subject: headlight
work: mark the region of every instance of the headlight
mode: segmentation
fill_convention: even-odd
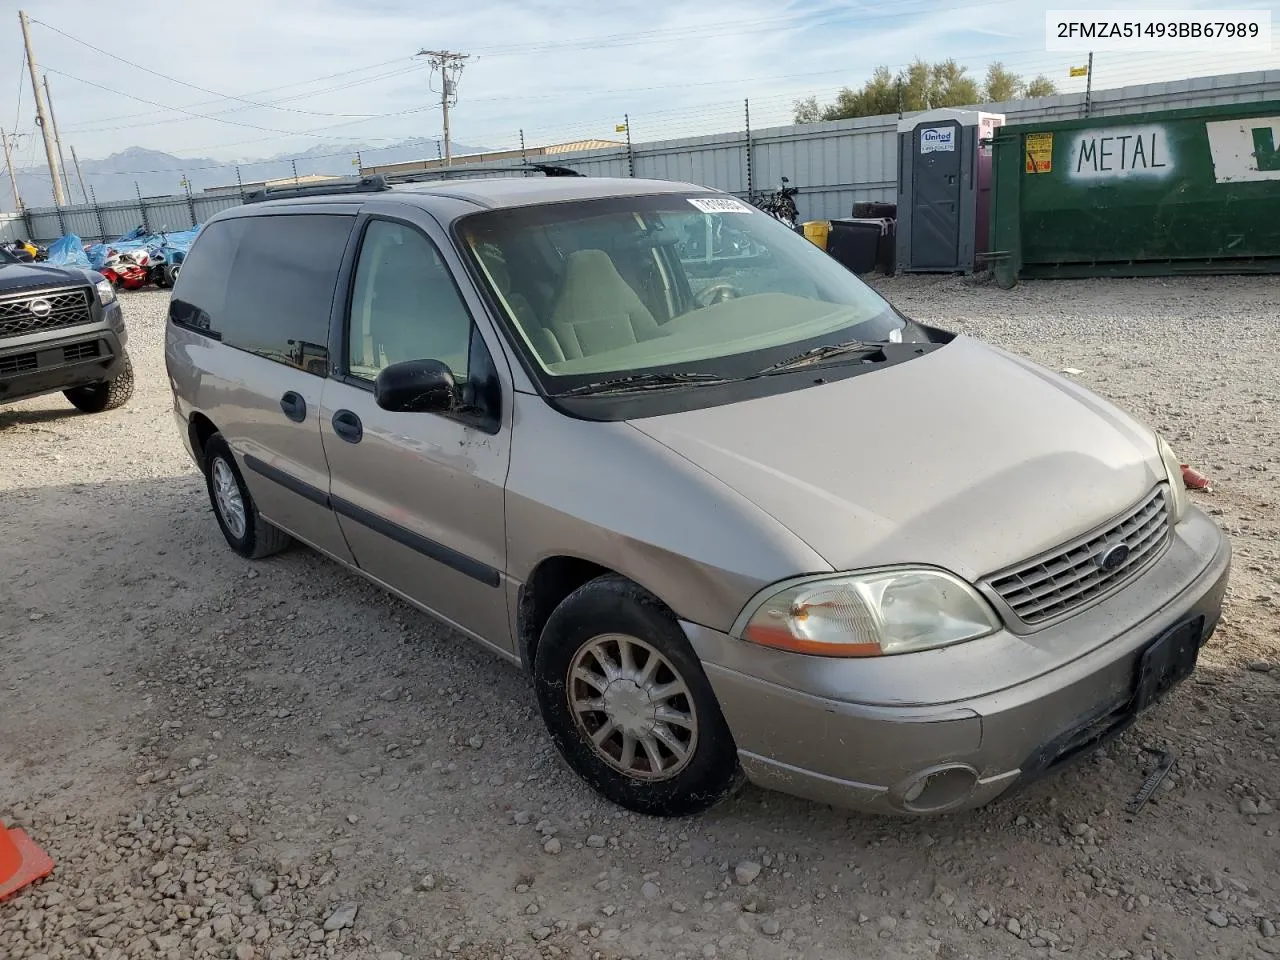
[[[110,282],[104,278],[95,284],[95,289],[99,303],[104,306],[109,304],[116,299],[115,291]]]
[[[1167,476],[1172,497],[1172,519],[1175,524],[1181,520],[1186,511],[1189,502],[1182,474],[1182,466],[1180,460],[1163,438],[1157,435],[1157,443]]]
[[[930,569],[898,568],[855,574],[840,574],[787,586],[743,613],[746,619],[738,634],[744,639],[766,646],[812,655],[840,657],[869,657],[921,651],[967,641],[992,633],[1001,626],[993,610],[972,587],[950,574]]]

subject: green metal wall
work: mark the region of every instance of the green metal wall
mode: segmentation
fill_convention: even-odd
[[[1006,126],[998,130],[994,143],[994,178],[990,261],[998,281],[1009,286],[1019,277],[1176,274],[1183,273],[1280,272],[1280,102],[1273,101],[1113,117]]]

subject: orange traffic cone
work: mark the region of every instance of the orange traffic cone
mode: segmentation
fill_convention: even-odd
[[[1213,492],[1212,484],[1210,480],[1186,464],[1182,464],[1181,468],[1184,485],[1187,489],[1209,492]]]
[[[7,829],[0,823],[0,901],[4,899],[31,883],[48,875],[55,868],[52,859],[46,854],[20,829]]]

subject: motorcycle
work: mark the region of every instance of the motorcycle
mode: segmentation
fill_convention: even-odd
[[[798,194],[798,187],[789,187],[790,179],[783,175],[780,179],[779,188],[774,192],[758,196],[752,200],[753,205],[777,219],[793,230],[799,228],[799,216],[794,197]]]
[[[159,236],[160,242],[149,249],[150,263],[148,271],[149,281],[162,289],[169,289],[175,285],[186,251],[183,246],[170,242],[170,238],[163,232]],[[187,239],[186,246],[191,242]]]
[[[138,290],[149,282],[149,257],[143,250],[120,253],[113,253],[98,270],[116,289]]]
[[[21,262],[39,262],[47,259],[47,248],[35,244],[27,240],[15,240],[3,245],[3,249]]]

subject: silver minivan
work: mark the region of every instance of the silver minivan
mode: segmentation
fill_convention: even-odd
[[[1231,551],[1217,525],[1187,501],[1176,456],[1151,430],[1086,390],[1010,353],[909,319],[801,235],[733,197],[687,183],[561,176],[463,179],[391,186],[376,178],[314,192],[299,188],[218,214],[197,238],[172,295],[165,351],[179,432],[206,478],[214,516],[233,550],[260,559],[300,540],[530,671],[547,729],[567,763],[599,793],[636,812],[680,816],[707,808],[745,780],[823,802],[884,813],[929,814],[982,805],[1108,739],[1189,674],[1219,618]]]

